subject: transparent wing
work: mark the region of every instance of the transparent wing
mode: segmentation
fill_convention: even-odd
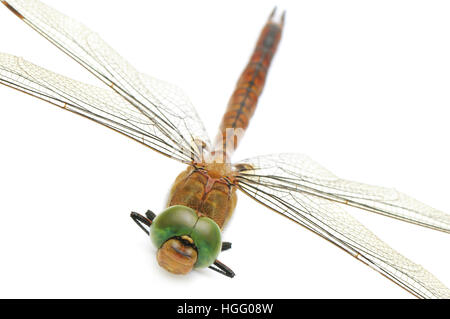
[[[79,82],[37,66],[21,58],[6,54],[0,53],[0,83],[19,90],[44,100],[72,112],[83,116],[119,132],[157,151],[181,160],[175,154],[171,144],[160,138],[154,125],[137,109],[112,90],[107,88],[100,88]]]
[[[112,88],[147,118],[147,122],[153,126],[155,135],[172,149],[170,155],[185,161],[199,160],[203,154],[198,145],[205,147],[210,144],[208,136],[198,115],[186,96],[180,89],[175,86],[153,78],[139,72],[102,40],[98,35],[79,23],[38,1],[32,0],[15,0],[7,1],[1,1],[22,20],[64,52],[82,65],[106,84]]]
[[[282,155],[271,155],[247,160],[235,166],[240,172],[237,177],[238,187],[246,194],[275,211],[287,217],[331,242],[418,297],[425,298],[450,298],[450,290],[443,285],[440,281],[422,267],[409,260],[394,250],[382,241],[339,206],[325,197],[318,196],[309,185],[305,189],[299,181],[304,180],[337,181],[336,177],[306,157],[289,154]]]
[[[248,163],[253,162],[257,165],[254,172],[258,175],[270,176],[271,180],[286,183],[297,189],[314,195],[359,208],[430,228],[450,233],[450,215],[428,206],[394,189],[364,184],[339,178],[312,160],[308,156],[297,154],[276,154],[262,157],[254,160],[250,159]],[[246,175],[245,170],[241,174]]]

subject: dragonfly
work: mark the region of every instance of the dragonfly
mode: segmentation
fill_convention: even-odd
[[[235,277],[233,270],[218,259],[220,253],[231,248],[231,243],[222,241],[222,231],[236,207],[238,190],[269,209],[289,219],[333,244],[419,298],[450,298],[450,290],[433,275],[421,266],[411,261],[390,247],[343,209],[346,205],[450,234],[450,216],[394,189],[370,185],[340,178],[305,155],[290,153],[264,155],[233,163],[231,158],[248,126],[264,87],[269,68],[280,41],[286,14],[277,15],[274,9],[262,30],[250,59],[237,83],[221,122],[216,138],[211,142],[197,112],[183,91],[174,85],[149,76],[137,70],[95,33],[77,21],[36,0],[0,0],[12,13],[103,82],[105,87],[99,87],[77,81],[43,68],[16,56],[0,52],[0,83],[38,98],[109,128],[171,159],[186,164],[187,168],[177,177],[171,189],[166,209],[157,215],[149,210],[143,215],[132,212],[131,217],[157,247],[157,264],[173,274],[188,274],[194,269],[209,268],[229,277]]]

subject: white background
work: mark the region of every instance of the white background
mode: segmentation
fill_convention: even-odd
[[[396,188],[444,211],[449,211],[450,150],[448,146],[450,97],[450,4],[446,1],[161,1],[66,1],[47,0],[48,4],[81,21],[97,32],[140,70],[156,77],[176,83],[188,93],[211,135],[215,134],[222,112],[268,15],[275,4],[288,11],[285,31],[255,116],[236,156],[236,160],[266,153],[287,152],[304,152],[338,175],[349,179]],[[220,259],[233,268],[238,275],[231,280],[206,269],[184,277],[170,275],[157,266],[154,247],[128,216],[130,211],[162,210],[171,182],[184,167],[118,134],[38,100],[5,87],[0,87],[0,297],[85,297],[192,298],[196,297],[313,298],[412,298],[409,294],[369,268],[322,239],[241,195],[235,214],[224,233],[224,239],[233,242],[233,249],[223,254]],[[390,245],[432,272],[450,287],[450,235],[364,212],[351,209],[354,215]],[[6,9],[0,8],[1,51],[21,56],[37,64],[86,82],[97,83],[93,77],[29,28]]]

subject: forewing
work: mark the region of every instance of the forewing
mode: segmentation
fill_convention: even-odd
[[[288,184],[293,188],[321,197],[352,206],[430,228],[450,233],[450,215],[426,205],[392,188],[379,187],[351,181],[339,178],[312,160],[308,156],[297,154],[276,154],[248,160],[243,163],[255,163],[254,174],[265,176],[263,178]],[[241,173],[244,177],[248,172],[242,171]]]
[[[409,260],[394,250],[382,241],[339,206],[326,198],[320,197],[308,188],[303,188],[296,185],[297,181],[302,178],[332,181],[338,178],[304,156],[292,155],[270,155],[248,160],[236,166],[242,171],[237,177],[238,187],[246,194],[275,211],[287,217],[336,245],[418,297],[425,298],[450,298],[450,290],[443,285],[440,281],[422,267]],[[286,159],[290,163],[295,157],[299,160],[297,165],[302,165],[297,169],[291,165],[286,165]],[[289,170],[292,174],[288,177],[283,175]],[[275,158],[281,160],[276,163]]]
[[[0,83],[22,91],[56,105],[62,108],[85,117],[119,132],[157,151],[180,160],[171,144],[160,138],[152,122],[138,110],[111,89],[97,87],[73,80],[35,65],[21,58],[6,54],[0,53]]]
[[[167,144],[170,144],[177,158],[181,158],[185,161],[200,160],[203,151],[197,146],[201,145],[206,146],[210,144],[208,136],[198,115],[187,97],[180,89],[175,86],[140,73],[125,60],[96,34],[83,25],[36,0],[16,0],[6,1],[2,0],[18,17],[51,42],[95,75],[107,85],[112,88],[145,116],[155,129],[155,134]]]

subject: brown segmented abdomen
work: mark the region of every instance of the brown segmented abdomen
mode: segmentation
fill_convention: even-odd
[[[248,64],[238,80],[236,87],[229,101],[228,106],[222,120],[213,150],[215,160],[228,162],[232,154],[237,147],[240,139],[247,128],[250,120],[256,108],[259,96],[261,95],[265,82],[268,70],[280,40],[283,26],[283,17],[280,23],[272,21],[273,15],[271,15],[268,22],[264,27],[257,42],[256,46]]]

